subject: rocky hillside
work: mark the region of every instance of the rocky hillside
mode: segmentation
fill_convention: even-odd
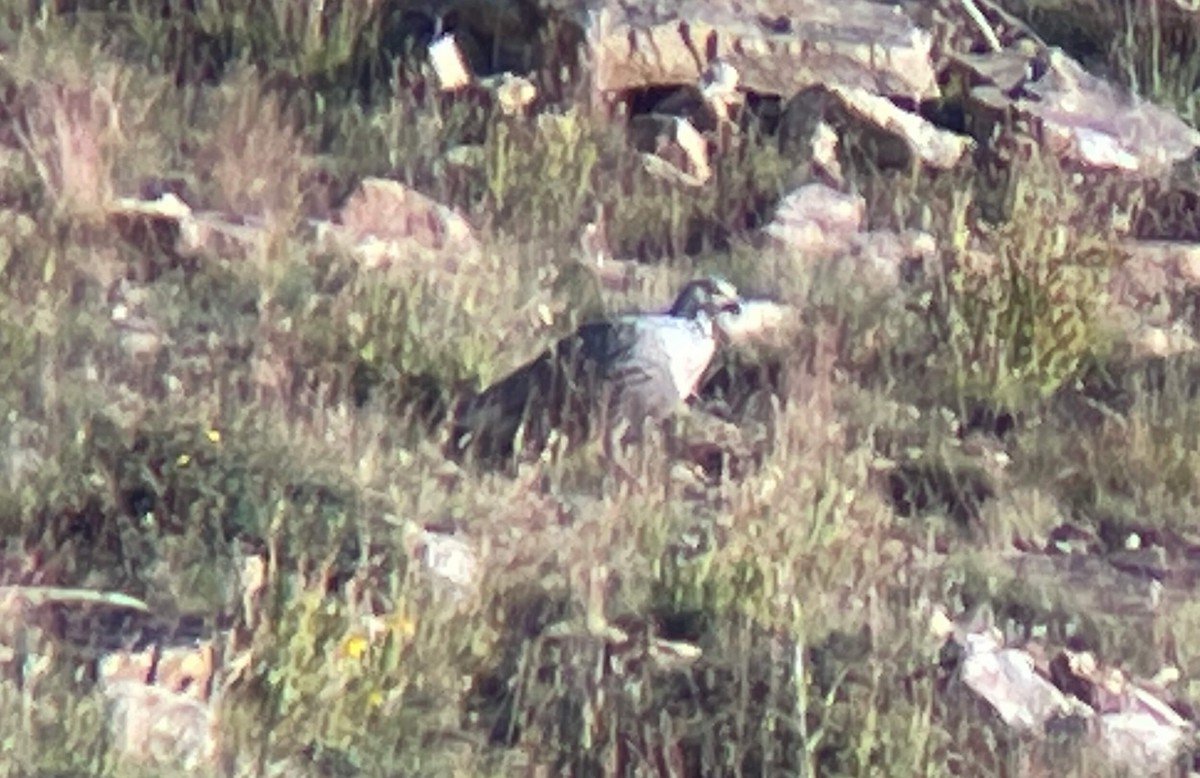
[[[1184,0],[841,0],[628,0],[343,0],[339,2],[75,0],[0,10],[0,627],[0,756],[4,774],[338,776],[1195,775],[1200,631],[1200,11]],[[686,278],[719,272],[747,296],[690,408],[623,454],[633,482],[615,483],[599,440],[561,425],[502,462],[448,455],[458,407],[581,323],[618,312],[663,310]]]

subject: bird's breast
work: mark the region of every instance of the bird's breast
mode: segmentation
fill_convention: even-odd
[[[668,358],[668,371],[680,399],[685,400],[695,392],[699,381],[713,358],[716,348],[710,323],[672,318],[657,329],[660,348]]]

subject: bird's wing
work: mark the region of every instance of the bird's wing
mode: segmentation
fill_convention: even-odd
[[[582,326],[572,335],[560,341],[555,348],[561,365],[568,366],[573,375],[579,378],[592,377],[605,380],[614,375],[636,350],[639,339],[639,332],[635,321],[630,317],[623,317],[618,319],[589,323]]]
[[[695,391],[697,383],[714,356],[716,346],[714,338],[695,322],[671,316],[646,317],[644,328],[646,334],[640,341],[644,362],[654,362],[659,372],[657,376],[665,393],[668,387],[674,394],[673,401],[678,402],[687,398]]]
[[[635,414],[660,417],[668,415],[693,391],[695,379],[691,365],[700,361],[705,367],[712,355],[706,339],[690,322],[668,315],[647,315],[629,319],[637,335],[616,372],[609,376],[624,397],[628,411]]]
[[[586,404],[598,399],[597,385],[607,380],[612,365],[619,364],[632,349],[636,340],[636,330],[619,321],[587,323],[572,334],[560,340],[537,357],[491,385],[465,402],[456,415],[454,436],[456,440],[474,440],[467,445],[507,448],[524,423],[532,422],[538,425],[537,434],[545,433],[567,421],[587,421],[573,418],[587,412]]]

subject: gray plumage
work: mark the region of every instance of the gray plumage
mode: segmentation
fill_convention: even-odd
[[[632,314],[585,324],[534,359],[463,403],[456,412],[451,448],[458,455],[470,453],[481,461],[510,460],[515,456],[540,453],[556,429],[576,443],[605,426],[610,433],[619,424],[635,437],[643,424],[663,421],[696,391],[697,385],[715,354],[718,339],[714,319],[721,313],[738,311],[741,303],[736,289],[722,278],[706,277],[687,283],[666,313]]]

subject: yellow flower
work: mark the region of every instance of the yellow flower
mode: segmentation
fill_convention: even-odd
[[[176,465],[182,467],[187,465],[190,463],[191,459],[190,455],[186,453],[181,453],[176,460]]]
[[[369,647],[369,642],[366,637],[360,634],[352,634],[343,639],[341,646],[341,653],[346,656],[352,659],[360,659],[367,651]]]
[[[215,444],[219,444],[221,440],[221,434],[219,430],[212,428],[206,431],[206,436],[211,443]]]
[[[374,707],[379,707],[383,704],[384,696],[382,692],[378,690],[372,690],[368,695],[367,701],[369,706]]]
[[[403,638],[410,638],[414,636],[416,632],[416,625],[415,620],[402,611],[398,611],[391,614],[388,619],[389,625],[393,631]]]

